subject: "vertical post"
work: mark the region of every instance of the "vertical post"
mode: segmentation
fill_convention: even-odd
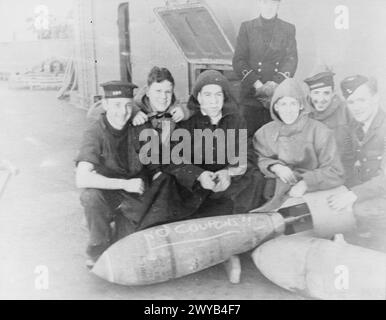
[[[95,31],[93,26],[94,22],[93,20],[95,15],[94,12],[93,0],[76,0],[76,12],[75,35],[75,63],[78,74],[78,90],[82,106],[89,108],[93,102],[92,96],[97,94],[98,90],[97,86],[98,84],[96,64]]]

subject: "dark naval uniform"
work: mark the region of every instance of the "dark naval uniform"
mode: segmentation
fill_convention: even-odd
[[[285,78],[284,74],[289,77],[293,77],[297,68],[298,60],[296,39],[295,37],[296,31],[295,26],[276,17],[269,20],[260,17],[253,20],[242,23],[238,34],[237,43],[233,60],[233,69],[242,81],[241,83],[240,102],[243,108],[244,115],[247,121],[248,133],[251,137],[257,129],[271,120],[269,113],[257,99],[253,85],[259,79],[263,84],[270,80],[280,84]]]

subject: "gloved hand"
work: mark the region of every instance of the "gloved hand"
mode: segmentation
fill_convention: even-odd
[[[263,90],[263,94],[268,97],[272,97],[278,85],[276,82],[272,81],[267,81],[262,88]]]

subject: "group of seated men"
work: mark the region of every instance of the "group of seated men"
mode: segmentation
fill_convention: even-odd
[[[149,73],[146,86],[134,94],[135,85],[127,82],[114,81],[103,84],[104,96],[102,103],[104,112],[86,129],[77,159],[76,185],[83,189],[81,196],[90,235],[87,251],[89,258],[87,263],[90,267],[113,242],[132,233],[152,226],[182,220],[212,216],[245,213],[259,207],[264,211],[276,210],[281,205],[275,196],[280,191],[299,198],[306,193],[346,185],[349,191],[329,197],[330,208],[338,210],[353,206],[359,218],[375,237],[383,233],[386,214],[365,209],[369,201],[384,201],[386,182],[385,176],[386,116],[380,105],[376,81],[361,75],[347,77],[340,83],[343,98],[336,94],[332,71],[320,72],[304,80],[309,90],[292,78],[287,78],[275,89],[269,107],[272,120],[259,128],[251,137],[247,137],[247,125],[231,92],[229,82],[220,71],[208,70],[199,75],[187,104],[180,104],[174,94],[175,80],[167,68],[154,67]],[[212,134],[213,140],[209,146],[196,139],[196,129]],[[145,131],[159,137],[159,145],[151,144],[142,137]],[[144,161],[143,152],[145,148],[155,158],[160,161]],[[174,132],[179,132],[180,139],[170,139]],[[229,154],[239,154],[236,163]]]

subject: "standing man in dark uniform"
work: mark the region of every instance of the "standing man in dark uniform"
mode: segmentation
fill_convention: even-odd
[[[332,196],[329,200],[331,207],[338,210],[349,206],[354,206],[353,209],[358,221],[359,231],[363,234],[367,234],[366,238],[368,242],[368,246],[375,249],[386,251],[386,134],[386,115],[380,106],[376,80],[360,75],[344,78],[341,84],[342,92],[346,100],[348,107],[358,124],[358,126],[355,131],[355,140],[356,162],[354,166],[355,178],[355,185],[348,192]],[[361,240],[359,244],[363,244],[364,239]]]
[[[233,68],[241,80],[240,104],[245,118],[247,122],[248,131],[248,135],[252,136],[256,130],[271,120],[269,109],[270,99],[276,86],[280,83],[287,77],[293,77],[297,68],[298,60],[296,40],[295,36],[296,32],[295,26],[280,19],[277,16],[280,4],[280,0],[258,0],[260,8],[260,15],[258,18],[242,23],[240,28],[233,60]]]

